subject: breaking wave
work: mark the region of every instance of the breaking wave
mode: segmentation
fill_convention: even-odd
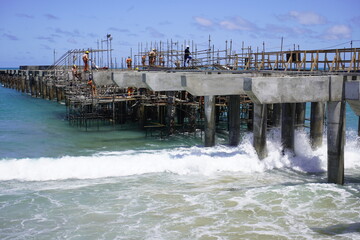
[[[303,132],[297,132],[295,139],[295,156],[288,154],[282,155],[280,139],[278,131],[269,134],[267,145],[268,149],[268,157],[260,161],[252,145],[252,134],[246,135],[238,147],[220,146],[220,145],[210,148],[201,147],[179,148],[159,150],[150,150],[138,151],[132,150],[117,152],[101,152],[91,156],[65,156],[57,158],[38,158],[4,159],[0,160],[0,180],[42,181],[70,179],[89,179],[135,175],[150,173],[168,172],[181,175],[193,174],[210,175],[222,172],[241,172],[245,173],[262,172],[280,168],[289,168],[294,170],[313,173],[326,171],[327,161],[327,154],[326,137],[322,148],[312,151],[307,134]],[[351,133],[348,137],[345,149],[345,168],[360,168],[360,155],[358,139],[355,133]]]

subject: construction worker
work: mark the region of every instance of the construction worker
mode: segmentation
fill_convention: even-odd
[[[129,96],[133,95],[134,92],[134,88],[132,87],[128,87],[127,91],[128,95]]]
[[[132,65],[132,58],[131,60],[130,55],[126,60],[126,62],[128,69],[131,69]]]
[[[91,65],[91,69],[96,70],[100,69],[99,68],[95,63],[95,61],[92,61],[92,59],[89,59],[90,62],[91,60]]]
[[[72,73],[74,81],[75,79],[76,78],[80,80],[81,80],[81,75],[78,71],[78,67],[74,64],[72,67]]]
[[[180,68],[181,62],[178,60],[176,60],[174,64],[175,64],[176,68]]]
[[[186,63],[189,64],[189,63],[192,58],[190,55],[189,45],[188,44],[184,52],[184,67],[186,67]]]
[[[89,58],[88,54],[89,56],[89,51],[86,51],[84,55],[82,57],[84,64],[84,72],[88,72],[89,71],[88,60],[89,62]]]
[[[142,66],[145,66],[146,61],[146,57],[145,53],[142,57]]]
[[[165,64],[164,57],[161,55],[160,54],[159,60],[160,66],[165,66]]]
[[[152,50],[149,54],[149,65],[151,66],[155,64],[156,60],[156,49],[152,49]]]
[[[96,91],[96,87],[92,79],[90,79],[87,83],[91,90],[93,96],[96,96],[97,95]]]

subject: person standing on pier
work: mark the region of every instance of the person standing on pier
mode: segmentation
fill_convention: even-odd
[[[152,50],[149,54],[149,65],[152,66],[155,64],[156,58],[156,49],[152,49]]]
[[[189,64],[189,63],[192,58],[190,55],[191,54],[189,49],[189,45],[188,44],[184,52],[184,67],[186,67],[186,63]]]
[[[132,65],[132,60],[130,56],[126,59],[127,68],[130,69],[131,69]]]
[[[92,96],[97,96],[97,94],[96,87],[92,79],[90,78],[88,82],[87,83],[90,88],[90,90],[92,94]]]
[[[89,70],[89,66],[88,64],[89,58],[88,54],[89,56],[89,51],[86,51],[84,55],[82,57],[84,64],[84,72],[88,72]]]
[[[78,71],[78,67],[75,65],[73,65],[72,69],[72,73],[74,81],[76,79],[82,80],[81,79],[81,75]]]
[[[160,54],[159,61],[160,66],[163,66],[164,68],[165,64],[164,57],[161,55]]]
[[[181,62],[178,60],[176,60],[174,64],[175,64],[176,68],[180,68],[181,66]]]
[[[145,53],[142,57],[142,66],[145,66],[146,62],[146,55]]]

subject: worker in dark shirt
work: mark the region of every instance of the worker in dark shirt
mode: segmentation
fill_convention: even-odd
[[[184,57],[184,67],[186,67],[186,63],[189,64],[189,63],[192,58],[190,55],[190,53],[189,46],[187,46],[184,52],[185,52]]]

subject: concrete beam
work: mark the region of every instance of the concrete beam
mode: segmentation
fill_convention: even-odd
[[[360,117],[360,101],[350,100],[346,101],[348,102],[352,110],[353,110],[356,115]]]
[[[176,73],[156,72],[146,72],[148,73],[143,73],[142,78],[144,83],[153,91],[182,91],[185,89],[184,88],[181,83],[181,76],[185,74]]]
[[[181,83],[185,90],[191,93],[192,95],[197,96],[225,95],[237,95],[244,94],[243,86],[244,78],[247,76],[243,74],[242,75],[236,74],[206,74],[195,73],[191,74],[184,74],[181,78]]]
[[[344,81],[344,77],[340,75],[331,75],[329,79],[329,97],[327,101],[342,101],[343,99],[344,93],[343,95]]]
[[[114,83],[112,75],[112,72],[108,71],[94,71],[93,74],[93,80],[96,86],[113,85]]]
[[[244,90],[254,103],[260,104],[283,103],[317,102],[334,101],[342,101],[343,83],[343,76],[302,76],[292,77],[288,76],[286,77],[254,77],[245,79],[244,84]]]
[[[345,98],[349,104],[351,108],[355,113],[358,116],[360,116],[360,81],[348,81],[346,82],[345,83]]]
[[[113,72],[113,80],[118,87],[123,88],[133,87],[140,88],[148,88],[147,84],[143,81],[143,73],[139,72],[135,72],[131,71],[127,72],[121,71],[123,72]]]

